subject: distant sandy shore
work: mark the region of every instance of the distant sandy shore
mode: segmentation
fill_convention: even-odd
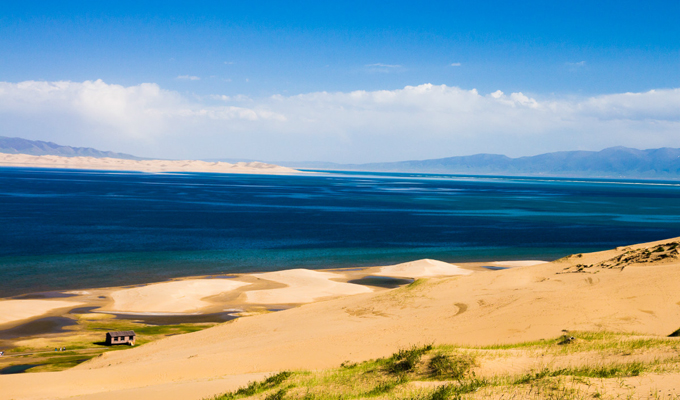
[[[210,162],[194,160],[130,160],[111,158],[77,157],[65,157],[48,155],[40,156],[21,154],[8,154],[0,153],[0,166],[47,168],[130,171],[153,172],[200,172],[223,173],[254,174],[291,174],[304,173],[297,170],[276,165],[259,162],[241,162],[234,164],[223,162]]]

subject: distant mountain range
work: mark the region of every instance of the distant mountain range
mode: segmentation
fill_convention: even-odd
[[[326,162],[270,162],[274,164],[291,168],[304,169],[356,171],[449,174],[531,176],[628,178],[680,179],[680,148],[665,148],[644,150],[622,147],[613,147],[598,151],[565,151],[515,158],[494,154],[482,154],[435,159],[380,163],[354,164],[342,164]],[[35,141],[0,136],[0,153],[18,153],[34,155],[83,156],[101,158],[105,157],[138,160],[144,159],[132,155],[79,147],[61,146],[51,142]],[[222,161],[230,163],[255,160],[227,158],[223,159],[208,159],[203,161]]]
[[[114,158],[134,160],[141,160],[142,158],[127,154],[108,151],[102,151],[91,148],[64,146],[49,142],[39,141],[35,141],[19,138],[15,138],[0,136],[0,153],[38,155],[53,155],[67,157],[77,157],[79,156],[101,158]]]
[[[644,150],[622,147],[613,147],[598,151],[566,151],[516,158],[493,154],[483,154],[414,161],[360,164],[339,164],[323,162],[276,162],[276,164],[293,168],[310,169],[386,172],[405,172],[445,174],[496,175],[534,176],[631,178],[661,178],[676,179],[680,178],[680,148],[665,148]]]

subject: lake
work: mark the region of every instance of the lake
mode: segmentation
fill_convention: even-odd
[[[19,168],[0,168],[0,297],[40,291],[133,284],[156,281],[173,277],[302,268],[320,269],[387,265],[426,257],[451,262],[527,259],[555,259],[569,254],[606,249],[622,245],[680,236],[680,183],[669,181],[631,181],[435,175],[320,172],[312,175],[294,176],[188,173],[163,174]]]

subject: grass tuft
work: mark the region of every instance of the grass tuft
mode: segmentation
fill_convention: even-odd
[[[393,374],[401,374],[411,372],[417,367],[423,355],[432,350],[433,346],[431,344],[419,347],[414,345],[409,349],[402,349],[392,355],[386,362],[386,367],[387,371]]]
[[[213,400],[228,400],[248,397],[274,388],[280,385],[289,378],[290,378],[293,372],[287,371],[283,371],[271,376],[260,382],[252,382],[248,384],[248,386],[240,388],[234,392],[225,393],[214,397]],[[286,391],[284,388],[270,395],[271,396],[281,396],[279,397],[267,397],[266,400],[273,400],[282,399]]]
[[[474,375],[472,368],[476,366],[475,357],[471,355],[465,354],[446,355],[440,353],[431,358],[428,364],[429,369],[433,377],[440,379],[452,379],[460,381],[470,375]]]

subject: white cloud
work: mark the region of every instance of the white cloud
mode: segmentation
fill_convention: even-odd
[[[454,67],[458,67],[462,65],[460,62],[454,62],[456,63],[451,63],[450,66]]]
[[[225,61],[224,64],[227,65],[233,65],[236,63],[232,61]]]
[[[187,75],[179,75],[181,76],[177,76],[176,79],[181,80],[186,80],[195,81],[200,80],[200,77]]]
[[[151,83],[125,87],[100,81],[0,83],[0,122],[4,135],[25,137],[75,145],[85,145],[152,156],[173,157],[238,157],[268,159],[322,159],[351,162],[433,158],[483,152],[502,153],[515,156],[570,149],[597,149],[617,145],[645,148],[668,146],[676,147],[680,136],[680,88],[576,98],[545,98],[520,92],[506,94],[501,91],[485,94],[450,86],[426,84],[394,90],[307,93],[291,96],[278,95],[254,99],[238,95],[186,96]]]

